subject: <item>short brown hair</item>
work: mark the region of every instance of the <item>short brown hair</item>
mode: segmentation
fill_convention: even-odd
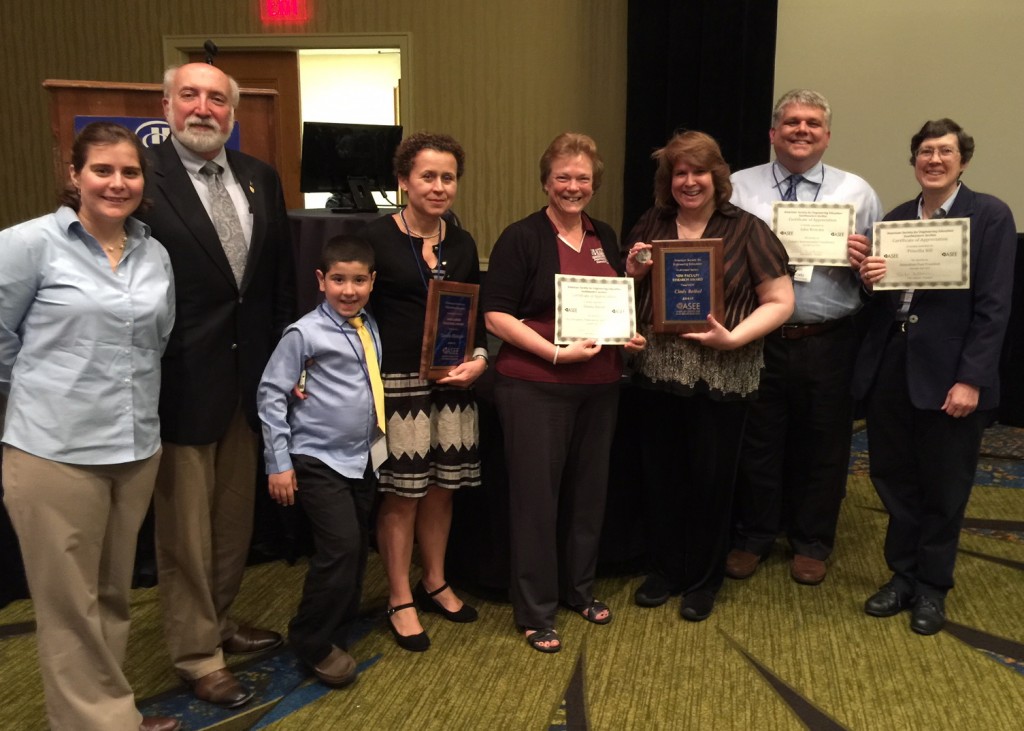
[[[596,142],[590,136],[580,133],[566,132],[557,136],[550,144],[540,159],[540,180],[542,185],[546,185],[554,159],[564,156],[586,155],[591,161],[593,172],[592,187],[595,192],[600,188],[604,167],[604,163],[597,150]]]
[[[419,132],[411,135],[402,141],[396,149],[393,158],[393,170],[397,177],[408,178],[412,171],[416,157],[423,149],[430,149],[439,152],[452,154],[455,159],[457,166],[456,177],[460,179],[464,173],[465,161],[465,151],[458,141],[449,135]]]
[[[71,150],[71,165],[75,172],[80,174],[85,165],[92,147],[128,143],[135,148],[144,179],[146,173],[147,165],[144,146],[139,138],[134,132],[119,124],[101,121],[88,124],[76,137]],[[58,194],[58,202],[71,208],[77,212],[81,205],[80,191],[69,182]],[[145,210],[150,202],[144,199],[137,210]]]
[[[722,155],[719,145],[710,135],[696,131],[686,131],[674,135],[664,146],[652,153],[652,157],[657,163],[654,184],[655,205],[665,211],[673,211],[679,207],[672,194],[672,177],[675,166],[681,161],[698,168],[707,170],[711,173],[715,191],[715,208],[720,209],[730,200],[732,193],[729,167]]]
[[[956,134],[962,164],[966,165],[972,159],[975,148],[974,139],[961,126],[951,119],[947,118],[940,119],[927,121],[912,138],[910,163],[915,166],[917,153],[924,140],[942,137],[948,134]]]

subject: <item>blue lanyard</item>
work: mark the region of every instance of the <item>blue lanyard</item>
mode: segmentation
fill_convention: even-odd
[[[403,208],[400,212],[400,216],[405,229],[417,270],[419,274],[425,290],[429,290],[426,278],[423,273],[423,267],[421,263],[425,264],[421,254],[417,252],[410,229],[406,221]],[[442,240],[441,238],[442,226],[441,220],[439,218],[438,241],[437,249],[435,253],[437,258],[437,263],[435,268],[431,269],[433,279],[441,280],[444,279],[444,274],[442,258]]]
[[[821,181],[816,183],[808,178],[804,177],[803,180],[817,186],[815,195],[812,202],[816,202],[820,194],[823,185],[825,174],[825,166],[822,164],[822,177]],[[772,173],[775,184],[775,188],[778,190],[780,197],[780,201],[783,196],[781,189],[781,183],[790,178],[787,177],[780,181],[776,173],[777,160],[772,163]]]
[[[362,348],[357,349],[352,341],[350,336],[341,325],[330,313],[324,303],[320,303],[318,310],[320,314],[330,320],[345,337],[348,343],[361,367],[367,387],[372,394],[372,386],[368,370],[367,354],[363,350],[363,357],[360,357],[359,352]],[[374,346],[378,353],[380,352],[380,345],[372,330],[367,329],[370,333]]]

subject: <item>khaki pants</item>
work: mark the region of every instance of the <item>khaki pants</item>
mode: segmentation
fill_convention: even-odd
[[[183,679],[194,680],[225,667],[220,643],[233,635],[238,626],[228,618],[228,611],[240,587],[252,535],[258,441],[238,409],[224,437],[217,443],[195,446],[166,443],[154,494],[156,558],[165,636],[174,666]]]
[[[71,465],[40,458],[6,445],[3,462],[4,501],[19,539],[36,617],[39,658],[49,724],[52,730],[138,731],[141,716],[135,706],[133,692],[122,670],[129,634],[129,597],[138,531],[150,502],[161,452],[137,462],[105,466]]]

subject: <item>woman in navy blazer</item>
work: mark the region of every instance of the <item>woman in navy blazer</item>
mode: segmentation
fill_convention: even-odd
[[[966,289],[922,289],[875,292],[868,307],[868,330],[857,360],[853,384],[854,397],[865,399],[871,479],[890,516],[883,552],[893,577],[864,603],[869,616],[891,616],[912,607],[911,630],[928,636],[941,630],[945,620],[944,598],[953,585],[953,572],[960,530],[973,483],[983,429],[993,421],[999,397],[999,359],[1010,310],[1017,235],[1011,211],[1000,199],[970,190],[959,179],[973,156],[974,140],[950,118],[927,122],[911,140],[911,160],[922,194],[887,213],[885,221],[943,218],[967,218],[970,226],[970,286]],[[886,260],[878,256],[862,257],[851,250],[851,261],[859,264],[862,281],[868,291],[886,276]]]

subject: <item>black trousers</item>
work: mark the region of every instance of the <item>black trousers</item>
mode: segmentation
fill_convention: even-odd
[[[890,515],[884,549],[886,561],[898,586],[920,595],[943,597],[952,587],[957,547],[965,509],[972,489],[983,430],[995,416],[992,411],[976,412],[964,418],[953,418],[938,410],[921,410],[912,406],[907,389],[906,338],[897,332],[889,339],[874,386],[866,399],[866,408],[871,480]]]
[[[848,475],[852,421],[850,385],[858,340],[852,318],[829,332],[788,341],[775,332],[765,337],[765,365],[757,400],[750,405],[741,455],[734,510],[733,547],[761,555],[768,554],[778,534],[785,532],[795,553],[822,560],[827,559],[833,550],[838,518]]]
[[[509,504],[511,551],[511,574],[510,591],[516,624],[535,629],[553,627],[559,600],[577,608],[591,602],[607,491],[609,455],[617,414],[619,384],[588,385],[537,383],[498,375],[495,386],[495,400],[502,425],[509,478]]]
[[[289,641],[297,657],[308,665],[316,665],[327,657],[333,645],[345,647],[343,626],[356,617],[359,609],[368,550],[370,514],[374,497],[373,473],[369,469],[363,479],[347,479],[318,459],[303,455],[291,455],[298,485],[297,502],[307,516],[312,527],[315,551],[310,560],[302,595],[296,615],[289,623]]]
[[[724,561],[730,545],[731,512],[737,464],[748,405],[746,401],[719,402],[702,395],[682,397],[655,390],[643,390],[641,398],[648,425],[642,452],[644,511],[647,519],[649,563],[652,572],[665,578],[673,588],[686,594],[698,591],[717,592],[724,579]]]

